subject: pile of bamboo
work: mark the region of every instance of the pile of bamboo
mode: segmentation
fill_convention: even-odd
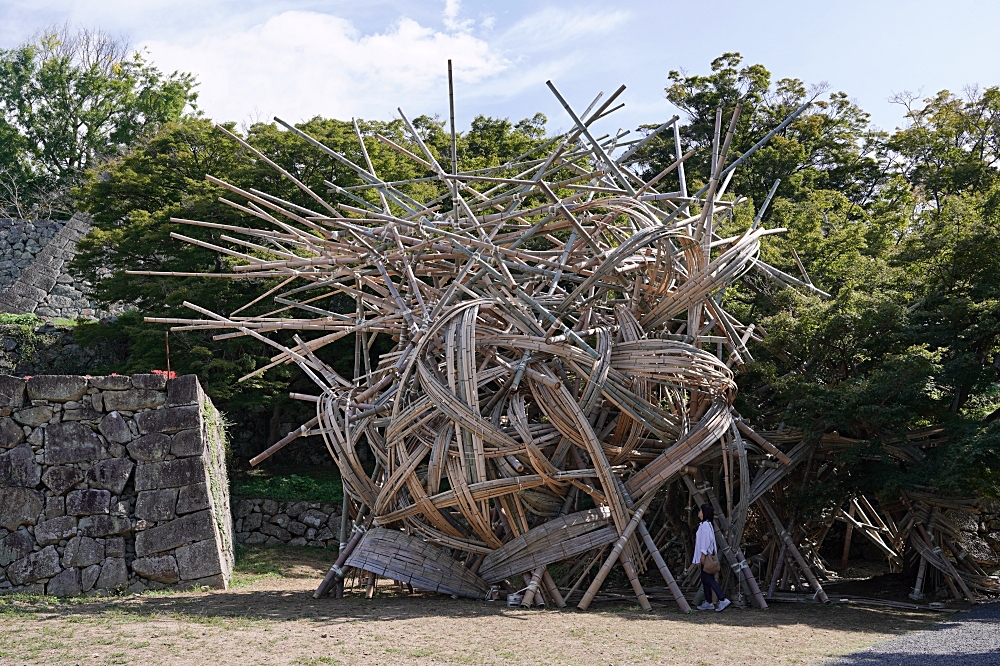
[[[808,107],[801,107],[750,150],[731,161],[730,148],[741,108],[725,123],[718,112],[708,183],[689,193],[676,117],[637,141],[623,141],[626,132],[599,136],[594,124],[608,114],[625,87],[578,113],[549,82],[573,124],[571,130],[500,166],[469,172],[458,172],[452,112],[452,156],[443,165],[400,109],[411,143],[408,147],[380,135],[376,138],[425,170],[443,194],[423,202],[402,182],[385,182],[373,167],[360,131],[361,166],[290,125],[282,125],[357,174],[362,187],[329,186],[353,203],[333,205],[239,137],[229,136],[301,189],[315,205],[305,206],[207,177],[243,201],[222,201],[259,221],[245,227],[186,220],[175,221],[220,230],[227,247],[172,234],[235,259],[233,271],[205,276],[273,280],[279,283],[229,316],[187,303],[200,319],[147,319],[183,330],[229,329],[217,337],[250,336],[276,350],[268,368],[295,362],[316,385],[317,394],[292,396],[316,403],[316,416],[252,461],[256,465],[300,435],[320,435],[344,476],[345,536],[353,534],[315,596],[329,594],[350,568],[367,573],[370,594],[376,575],[449,594],[481,597],[492,584],[525,591],[523,603],[588,606],[618,565],[643,608],[650,604],[639,578],[653,562],[670,596],[687,611],[682,585],[694,586],[697,573],[673,556],[685,573],[677,582],[668,566],[669,553],[690,552],[689,518],[676,509],[712,501],[727,587],[762,609],[767,605],[758,577],[825,598],[817,540],[775,509],[775,490],[791,482],[791,470],[809,461],[794,483],[811,479],[817,448],[785,433],[758,434],[734,411],[734,368],[753,359],[747,345],[764,331],[726,312],[725,288],[752,270],[778,283],[821,293],[805,276],[800,280],[759,259],[761,237],[783,231],[760,226],[768,196],[749,229],[724,238],[717,232],[739,201],[725,194],[735,169]],[[673,130],[677,161],[646,182],[628,168],[637,151],[659,132]],[[352,334],[356,343],[355,376],[345,378],[316,355],[323,347]],[[740,547],[752,516],[760,516],[773,539],[763,553],[748,561]],[[863,501],[848,517],[895,553],[895,539]],[[378,336],[392,340],[393,350],[374,360],[369,352]],[[923,558],[936,566],[942,558],[929,538]],[[333,311],[333,296],[354,302],[353,312]],[[275,309],[259,315],[240,314],[273,299]],[[365,465],[365,446],[376,462]]]

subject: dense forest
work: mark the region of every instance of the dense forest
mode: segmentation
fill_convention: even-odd
[[[730,154],[737,158],[806,101],[812,105],[738,170],[725,195],[739,201],[726,224],[730,232],[747,228],[778,181],[762,224],[789,230],[764,241],[763,259],[829,293],[829,298],[783,287],[752,274],[720,295],[739,320],[756,322],[765,340],[751,349],[755,358],[739,375],[739,412],[764,427],[798,426],[814,437],[835,432],[859,442],[845,454],[833,487],[808,489],[816,498],[848,488],[884,494],[919,483],[955,493],[998,496],[1000,481],[1000,87],[940,92],[928,98],[899,96],[900,123],[893,132],[878,129],[846,92],[834,92],[791,78],[776,79],[763,64],[747,64],[737,53],[725,53],[698,75],[671,71],[664,97],[681,111],[680,148],[696,152],[686,163],[688,183],[697,188],[707,180],[716,109],[728,118],[737,104],[743,106]],[[96,227],[83,242],[72,270],[93,283],[98,301],[127,304],[133,311],[111,322],[79,324],[76,337],[84,345],[114,339],[126,350],[113,370],[125,372],[165,367],[164,327],[143,323],[143,316],[188,316],[182,302],[192,301],[219,312],[233,312],[265,290],[261,282],[130,276],[124,270],[223,272],[227,260],[216,253],[169,238],[171,231],[220,243],[220,232],[170,223],[170,217],[248,224],[248,216],[218,200],[224,191],[204,179],[206,174],[303,204],[301,191],[214,126],[217,121],[334,204],[378,195],[349,188],[361,184],[354,172],[275,122],[245,126],[206,117],[198,110],[194,75],[164,74],[138,54],[99,33],[52,32],[16,49],[0,51],[0,212],[9,217],[65,216],[72,209],[92,213]],[[310,384],[293,366],[282,366],[240,383],[239,378],[268,363],[267,350],[247,337],[215,341],[207,334],[188,332],[171,335],[173,370],[196,373],[221,407],[296,414],[287,392]],[[412,145],[400,120],[312,119],[296,126],[358,164],[368,159],[385,180],[410,180],[409,192],[431,187],[422,169],[375,137],[379,134],[404,147]],[[458,137],[458,159],[462,170],[500,164],[549,139],[544,115],[517,121],[480,115]],[[892,462],[878,451],[906,431],[944,425],[950,444],[909,465]],[[647,178],[675,161],[674,134],[663,131],[634,155],[629,167]],[[441,119],[423,116],[414,121],[424,140],[443,161],[451,158],[450,138]],[[341,368],[353,366],[354,341],[347,337],[326,351]],[[634,130],[649,135],[670,114]]]

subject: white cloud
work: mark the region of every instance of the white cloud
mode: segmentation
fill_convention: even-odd
[[[445,0],[445,8],[442,15],[444,25],[449,30],[455,32],[465,32],[471,30],[475,22],[470,19],[461,20],[457,19],[461,9],[461,0]]]
[[[161,70],[195,71],[200,82],[199,105],[211,117],[221,120],[243,120],[253,109],[295,121],[318,115],[333,117],[390,117],[398,105],[416,115],[446,99],[446,61],[454,59],[456,81],[470,85],[495,76],[509,67],[510,62],[488,43],[454,27],[467,24],[458,20],[459,2],[448,0],[444,14],[451,32],[435,31],[405,17],[383,33],[361,34],[350,21],[326,13],[287,11],[248,29],[226,34],[210,35],[189,46],[153,40],[144,44]]]

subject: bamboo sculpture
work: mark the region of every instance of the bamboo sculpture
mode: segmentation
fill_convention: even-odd
[[[374,196],[328,184],[353,202],[334,206],[236,135],[229,136],[299,187],[316,204],[308,208],[207,177],[245,202],[224,202],[266,223],[267,229],[175,220],[218,230],[233,249],[172,233],[172,237],[235,257],[239,263],[227,277],[280,279],[280,283],[250,303],[271,297],[279,309],[261,316],[222,315],[186,302],[200,319],[148,319],[184,330],[231,329],[219,337],[250,336],[276,350],[269,367],[295,362],[318,387],[318,395],[292,395],[316,403],[316,417],[251,461],[257,465],[299,436],[320,434],[341,471],[355,531],[315,596],[324,596],[351,567],[430,590],[481,598],[492,584],[526,588],[525,601],[562,605],[577,594],[586,609],[613,568],[620,565],[641,604],[650,605],[639,579],[651,556],[674,601],[688,611],[680,586],[691,583],[690,573],[676,581],[660,551],[671,530],[648,528],[662,512],[668,485],[719,505],[701,468],[724,466],[726,508],[717,505],[719,544],[731,568],[725,582],[763,608],[767,603],[755,577],[793,570],[800,587],[823,593],[814,568],[819,547],[802,552],[791,520],[783,524],[767,496],[815,451],[803,441],[755,433],[732,408],[736,387],[732,368],[753,359],[746,345],[763,332],[726,312],[724,288],[753,270],[783,285],[823,292],[759,259],[761,237],[784,230],[762,228],[763,203],[751,228],[726,238],[716,232],[737,202],[725,195],[733,170],[806,109],[806,104],[749,151],[730,161],[730,146],[741,109],[737,106],[725,132],[718,112],[709,183],[689,196],[685,175],[676,117],[631,146],[619,135],[598,137],[593,124],[608,114],[625,87],[578,114],[551,82],[547,84],[572,121],[572,130],[501,166],[470,172],[458,172],[452,111],[452,163],[442,165],[401,110],[412,144],[409,148],[380,135],[379,140],[425,169],[449,194],[420,202],[399,182],[384,182],[373,168],[360,133],[363,167],[285,122],[280,124],[355,172]],[[627,168],[631,157],[658,132],[673,128],[677,161],[646,183]],[[749,564],[740,548],[753,504],[765,508],[782,552]],[[354,378],[343,377],[316,356],[318,349],[354,334],[358,353]],[[340,293],[356,304],[352,314],[325,309],[322,300]],[[390,336],[395,348],[370,364],[368,352],[377,336]],[[927,542],[920,554],[933,565],[944,557]],[[358,452],[368,446],[378,464],[366,469]],[[267,337],[272,331],[295,332],[287,345]],[[548,569],[559,562],[566,573],[557,584]],[[670,176],[678,191],[659,191]]]

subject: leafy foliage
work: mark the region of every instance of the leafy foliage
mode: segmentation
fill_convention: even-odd
[[[234,481],[232,485],[232,493],[239,496],[285,500],[291,500],[338,503],[343,500],[342,484],[339,478],[320,479],[291,474],[286,476],[274,476],[266,478],[252,477]]]
[[[0,178],[5,214],[23,217],[42,215],[66,211],[68,191],[86,169],[97,166],[101,160],[119,153],[170,120],[176,120],[195,99],[193,76],[186,74],[165,75],[148,63],[140,52],[130,52],[127,45],[100,32],[83,30],[73,33],[66,28],[47,30],[19,48],[0,51]]]

